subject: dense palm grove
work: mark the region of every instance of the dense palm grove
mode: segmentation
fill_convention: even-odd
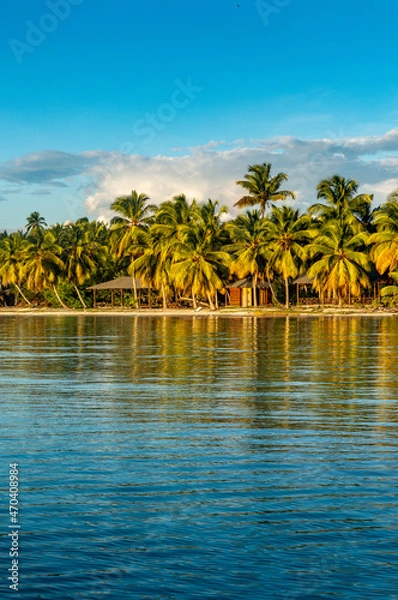
[[[180,195],[157,206],[150,204],[148,196],[135,192],[118,198],[109,206],[115,214],[109,225],[82,218],[73,223],[49,226],[37,211],[31,214],[23,231],[2,234],[0,241],[0,277],[3,290],[10,289],[16,301],[30,305],[44,302],[57,306],[69,307],[90,306],[92,301],[87,287],[105,280],[128,274],[139,278],[149,290],[147,301],[151,306],[190,305],[196,308],[200,302],[216,310],[220,292],[224,293],[233,280],[250,276],[253,288],[253,306],[257,304],[256,286],[262,281],[268,282],[275,303],[284,302],[287,308],[291,302],[292,280],[305,271],[313,281],[313,287],[323,302],[345,303],[368,294],[376,275],[396,280],[398,276],[398,195],[393,192],[382,206],[372,211],[370,194],[358,194],[358,183],[336,175],[320,182],[317,188],[318,201],[305,213],[277,202],[296,197],[292,191],[280,189],[288,177],[283,172],[271,177],[271,164],[249,166],[245,179],[236,182],[246,193],[235,205],[246,211],[233,219],[228,219],[226,207],[211,200],[200,203]],[[392,284],[383,289],[383,295],[393,295],[397,288]],[[137,302],[137,291],[133,290],[130,300],[131,306]]]

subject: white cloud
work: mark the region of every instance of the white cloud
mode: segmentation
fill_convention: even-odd
[[[398,189],[398,178],[392,178],[372,185],[366,184],[361,188],[364,193],[374,194],[376,199],[379,204],[383,202],[392,192]]]
[[[213,140],[203,146],[186,149],[184,155],[174,156],[161,155],[149,157],[111,152],[92,151],[76,154],[53,151],[40,152],[13,160],[0,166],[0,178],[15,186],[21,184],[35,189],[41,185],[70,187],[76,180],[85,191],[84,198],[87,211],[91,217],[107,220],[111,216],[109,205],[118,196],[130,193],[132,189],[148,195],[153,203],[159,203],[177,194],[185,193],[189,199],[194,197],[198,200],[217,199],[231,209],[231,215],[236,213],[233,204],[243,195],[243,190],[235,184],[235,180],[243,178],[249,164],[272,162],[273,173],[284,172],[290,176],[285,188],[297,191],[296,206],[304,209],[316,201],[316,186],[320,180],[338,173],[345,177],[355,179],[360,183],[360,191],[374,193],[377,204],[384,201],[387,195],[398,187],[398,129],[394,129],[381,136],[334,139],[304,139],[284,137],[252,141],[237,140],[231,144],[221,141]]]
[[[188,197],[203,200],[209,197],[227,205],[235,213],[233,205],[244,192],[234,181],[243,178],[249,164],[272,162],[274,174],[281,171],[290,175],[286,187],[297,192],[296,205],[303,210],[316,201],[316,186],[320,180],[338,173],[345,177],[355,179],[360,183],[360,191],[374,193],[377,202],[382,202],[394,188],[398,174],[398,158],[385,156],[389,150],[392,154],[398,150],[398,130],[393,130],[377,137],[342,139],[301,139],[290,137],[282,137],[256,141],[255,145],[245,145],[241,139],[230,149],[219,149],[224,143],[211,142],[204,146],[193,148],[183,156],[164,156],[144,157],[137,155],[123,156],[113,153],[110,160],[104,154],[102,163],[93,169],[97,187],[87,198],[87,208],[92,214],[109,213],[109,204],[116,196],[127,193],[133,188],[150,196],[152,202],[159,203],[172,196],[184,192]],[[378,156],[383,151],[383,157]]]

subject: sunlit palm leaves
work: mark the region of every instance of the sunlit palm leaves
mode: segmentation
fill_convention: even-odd
[[[249,192],[234,204],[239,208],[252,207],[258,205],[260,206],[261,215],[264,216],[266,209],[274,202],[280,200],[284,200],[289,197],[295,199],[295,194],[291,191],[279,189],[283,183],[288,180],[288,176],[284,173],[279,173],[271,178],[271,164],[266,163],[250,166],[249,164],[248,171],[243,180],[239,180],[235,182]]]
[[[61,259],[62,247],[58,244],[54,235],[51,231],[46,231],[38,235],[28,238],[28,242],[24,251],[23,264],[21,270],[22,275],[26,282],[26,287],[31,290],[37,291],[41,291],[51,286],[60,304],[66,308],[57,291],[56,284],[62,276],[66,267]]]
[[[361,294],[362,290],[370,287],[369,275],[371,270],[371,263],[366,249],[367,233],[363,231],[355,234],[351,223],[347,222],[342,223],[335,219],[324,225],[320,233],[308,247],[308,251],[314,262],[308,270],[308,276],[314,279],[313,286],[323,297],[337,299],[340,305],[351,296],[358,298]]]
[[[86,304],[81,294],[78,286],[83,285],[96,271],[103,262],[106,252],[106,247],[100,244],[92,235],[89,223],[70,224],[62,230],[58,239],[62,246],[62,255],[65,271],[65,278],[72,283],[82,305],[87,308]]]
[[[154,212],[157,206],[148,204],[149,198],[144,194],[138,194],[134,189],[130,195],[118,197],[109,207],[118,214],[111,220],[112,234],[111,240],[113,249],[117,258],[128,257],[131,263],[138,255],[130,249],[132,245],[135,247],[135,238],[140,231],[147,229],[152,222]],[[134,285],[134,296],[137,301],[137,290]],[[133,280],[135,285],[135,279],[133,273]]]
[[[170,273],[175,288],[183,293],[190,289],[195,307],[197,295],[201,295],[206,297],[211,308],[214,309],[216,305],[216,292],[223,289],[228,276],[229,254],[221,248],[225,233],[221,217],[226,211],[226,207],[218,208],[218,202],[209,200],[204,204],[198,206],[195,202],[191,208],[191,220],[178,229],[178,234],[170,246],[172,261]]]
[[[44,217],[40,216],[39,212],[36,211],[31,213],[27,219],[27,223],[25,227],[28,234],[33,233],[39,230],[43,229],[47,227],[47,224]]]
[[[248,193],[235,204],[240,207],[260,207],[227,221],[226,208],[211,200],[204,203],[189,200],[182,194],[162,203],[158,208],[149,204],[147,195],[135,192],[118,198],[110,205],[115,214],[110,226],[83,218],[71,224],[57,224],[49,227],[37,211],[29,215],[25,233],[0,234],[0,278],[3,285],[16,287],[22,296],[24,287],[38,293],[51,286],[61,303],[55,284],[69,281],[76,291],[64,291],[64,295],[76,293],[81,303],[85,304],[82,286],[126,273],[140,276],[143,282],[162,296],[164,306],[168,305],[172,296],[178,302],[191,298],[195,307],[199,299],[213,308],[217,306],[217,292],[222,291],[232,282],[232,276],[242,278],[251,275],[253,291],[253,305],[257,305],[257,287],[259,280],[284,284],[287,307],[289,303],[289,283],[306,267],[315,287],[326,298],[336,299],[341,303],[352,296],[357,297],[368,287],[373,258],[379,272],[391,274],[398,272],[398,203],[393,193],[380,209],[372,212],[370,195],[358,193],[358,182],[336,175],[318,184],[318,201],[305,216],[286,206],[279,208],[272,203],[294,196],[293,192],[280,189],[288,177],[283,172],[271,177],[271,164],[251,165],[244,179],[237,181]],[[269,207],[273,208],[268,217],[263,216]],[[72,286],[63,286],[63,290],[71,290]]]
[[[227,226],[232,242],[228,247],[233,256],[231,264],[231,272],[235,274],[240,278],[252,275],[253,299],[253,304],[257,307],[257,299],[256,288],[260,276],[265,273],[267,259],[270,255],[269,248],[269,221],[263,218],[258,210],[248,211],[243,215],[239,215],[234,221],[230,222]]]
[[[166,247],[151,229],[147,231],[143,230],[136,235],[135,240],[131,247],[132,253],[136,257],[132,262],[129,268],[129,273],[134,276],[137,275],[149,288],[161,291],[163,304],[163,308],[167,308],[167,297],[171,286],[170,275],[170,271],[171,257],[167,251],[167,245]]]
[[[326,201],[326,204],[318,203],[312,206],[310,210],[311,214],[316,214],[323,223],[331,219],[346,220],[350,220],[352,227],[356,224],[360,225],[364,221],[369,220],[370,207],[372,200],[372,196],[367,194],[357,194],[358,188],[358,183],[354,180],[349,180],[337,175],[335,175],[329,179],[322,180],[317,187],[318,199]],[[356,231],[360,231],[360,226]]]
[[[181,241],[176,242],[174,247],[175,257],[171,267],[171,276],[176,288],[183,292],[190,289],[194,298],[199,294],[206,297],[212,310],[216,307],[214,296],[217,290],[222,290],[228,275],[227,267],[229,256],[225,251],[215,249],[210,238],[207,238],[202,228],[198,227],[186,232]]]
[[[24,294],[21,288],[24,282],[23,268],[28,242],[20,232],[14,232],[7,237],[3,237],[0,244],[0,278],[3,285],[7,286],[14,285],[24,299],[29,305],[31,304]]]
[[[282,276],[285,286],[285,302],[287,309],[289,306],[289,279],[297,277],[302,270],[307,256],[307,247],[312,238],[311,229],[311,218],[307,215],[300,215],[298,211],[286,206],[280,208],[274,207],[271,214],[268,229],[268,245],[269,253],[268,270],[276,272]]]
[[[149,198],[144,194],[138,194],[134,189],[131,194],[119,197],[112,203],[110,209],[119,214],[111,219],[112,232],[112,236],[115,252],[119,258],[128,253],[128,247],[138,229],[146,229],[152,221],[153,216],[156,206],[148,204]]]
[[[371,256],[378,270],[381,274],[398,270],[398,202],[391,201],[385,203],[375,215],[374,221],[378,232],[371,235],[368,242],[371,246]]]

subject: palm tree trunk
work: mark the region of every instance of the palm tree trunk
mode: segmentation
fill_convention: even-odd
[[[193,308],[196,309],[197,309],[197,306],[196,297],[193,291],[192,292],[192,296]]]
[[[137,286],[135,277],[134,272],[134,270],[132,270],[133,287],[134,297],[135,301],[137,301]]]
[[[288,310],[290,304],[289,299],[289,285],[288,278],[285,278],[285,306]]]
[[[57,299],[61,305],[64,309],[68,309],[70,308],[66,305],[65,304],[60,297],[57,289],[54,283],[53,285],[53,290],[57,298]]]
[[[213,312],[215,310],[215,306],[211,297],[211,294],[208,292],[206,292],[206,293],[209,303],[210,308]]]
[[[267,282],[271,291],[272,297],[274,301],[277,305],[281,306],[281,305],[276,296],[274,291],[270,280],[268,274],[267,276]]]
[[[86,305],[76,284],[74,283],[73,283],[75,290],[78,296],[80,301],[84,308],[85,310],[87,307],[87,305]]]
[[[167,309],[168,308],[167,304],[167,300],[165,288],[164,284],[162,283],[161,287],[163,300],[163,309]]]
[[[253,306],[256,307],[258,306],[257,299],[257,288],[258,276],[258,272],[254,273],[252,280],[252,288],[253,302]]]
[[[23,293],[21,288],[17,285],[19,284],[15,284],[15,286],[22,297],[29,306],[33,306],[32,304],[26,297]]]

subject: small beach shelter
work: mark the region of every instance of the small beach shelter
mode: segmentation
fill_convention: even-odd
[[[306,286],[307,285],[311,285],[312,287],[313,279],[309,278],[307,274],[308,273],[303,273],[303,274],[296,278],[292,283],[296,285],[297,296],[297,300],[296,302],[298,306],[300,300],[299,293],[300,285]]]
[[[111,290],[111,301],[112,307],[114,304],[114,292],[115,290],[120,292],[121,304],[123,307],[123,294],[124,290],[134,290],[138,291],[143,289],[147,289],[147,286],[144,286],[139,278],[134,278],[130,276],[123,276],[116,279],[108,281],[92,286],[86,289],[93,290],[93,307],[96,308],[96,294],[97,290]],[[138,298],[139,301],[139,295]]]

